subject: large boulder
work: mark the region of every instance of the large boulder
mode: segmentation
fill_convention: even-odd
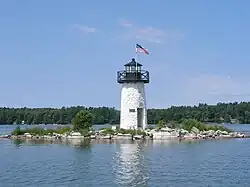
[[[183,136],[185,139],[194,139],[198,138],[197,135],[197,134],[192,133],[188,133]]]
[[[169,132],[174,131],[170,128],[168,127],[164,127],[160,129],[160,131],[165,132]]]
[[[188,131],[184,129],[180,129],[179,133],[182,135],[188,134],[189,132]]]
[[[90,138],[92,139],[96,139],[96,135],[91,135]]]
[[[154,132],[153,135],[153,139],[160,140],[169,139],[173,138],[172,134],[169,132]]]
[[[218,130],[214,133],[220,136],[221,135],[226,135],[230,134],[226,131],[225,131]]]
[[[32,135],[29,133],[24,133],[24,136],[27,138],[32,138]]]
[[[143,139],[144,138],[143,135],[134,135],[133,138],[135,140]]]
[[[67,136],[67,138],[72,139],[77,139],[75,138],[81,139],[79,138],[84,138],[84,136],[82,136],[80,132],[72,132],[71,134]]]
[[[193,126],[191,130],[191,133],[198,134],[200,133],[200,131],[197,127]]]
[[[175,130],[171,132],[171,136],[176,137],[177,137],[179,136],[179,132],[176,130]]]
[[[71,136],[81,136],[81,133],[79,132],[73,132],[72,131]]]

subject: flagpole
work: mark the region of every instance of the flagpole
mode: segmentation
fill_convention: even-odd
[[[135,55],[136,63],[136,80],[137,78],[137,70],[138,56],[137,47],[135,45],[136,53],[136,57]]]

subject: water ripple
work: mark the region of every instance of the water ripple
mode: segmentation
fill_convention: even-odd
[[[105,142],[88,142],[76,141],[72,143],[50,144],[46,144],[34,142],[27,142],[17,143],[5,140],[0,142],[1,153],[0,156],[0,186],[69,186],[99,186],[106,187],[127,186],[131,187],[136,186],[144,187],[151,186],[155,187],[174,186],[178,187],[189,186],[195,187],[204,186],[222,187],[237,186],[249,186],[250,180],[249,176],[250,154],[249,150],[250,142],[248,139],[234,139],[229,140],[220,140],[184,142],[164,142],[160,141],[150,142],[124,142],[116,143],[107,141]]]

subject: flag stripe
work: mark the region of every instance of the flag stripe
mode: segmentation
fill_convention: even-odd
[[[149,55],[149,53],[147,49],[138,44],[136,44],[136,52],[142,52],[148,55]]]

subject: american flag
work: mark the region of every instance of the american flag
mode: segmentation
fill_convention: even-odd
[[[147,49],[138,44],[136,44],[136,53],[144,53],[148,55],[149,55],[149,53]]]

